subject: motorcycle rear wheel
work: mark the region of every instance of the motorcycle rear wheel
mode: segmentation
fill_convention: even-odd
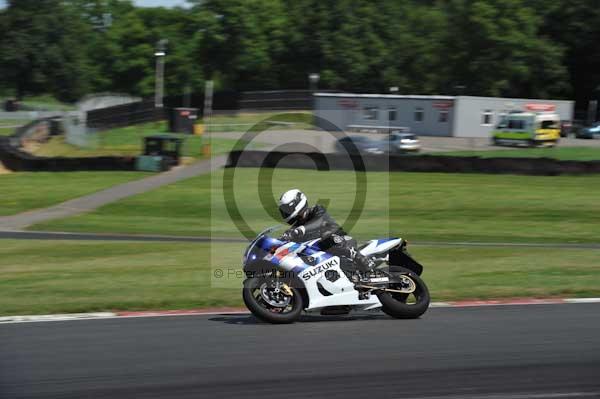
[[[244,302],[246,306],[254,316],[263,321],[274,324],[287,324],[292,323],[298,319],[303,309],[303,304],[302,297],[299,291],[293,287],[289,287],[293,294],[288,305],[284,308],[275,307],[265,301],[261,294],[261,290],[265,283],[269,282],[270,278],[253,277],[244,281],[244,286],[242,294]]]
[[[410,294],[383,292],[378,293],[378,297],[382,305],[382,311],[390,316],[400,319],[411,319],[418,318],[427,311],[430,303],[430,297],[428,289],[424,281],[419,276],[411,272],[409,273],[399,273],[405,275],[414,281],[416,288],[414,292]]]

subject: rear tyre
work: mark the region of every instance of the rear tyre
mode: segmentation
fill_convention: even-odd
[[[280,294],[279,299],[283,301],[275,307],[273,304],[275,299],[267,298],[265,300],[265,295],[273,294],[272,285],[273,279],[255,277],[244,280],[244,286],[242,294],[245,305],[251,312],[254,316],[263,321],[274,324],[287,324],[292,323],[298,319],[303,309],[303,303],[301,293],[295,288],[290,286],[293,295],[289,296]]]
[[[428,289],[423,280],[417,274],[412,273],[399,273],[408,277],[413,280],[416,286],[415,291],[411,294],[384,292],[379,292],[378,297],[382,305],[382,311],[392,317],[400,319],[411,319],[418,318],[427,311],[430,301],[430,297]],[[393,284],[390,288],[394,288]]]

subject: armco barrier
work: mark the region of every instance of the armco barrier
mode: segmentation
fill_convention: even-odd
[[[16,171],[112,171],[119,170],[123,171],[135,170],[135,157],[112,157],[108,156],[98,157],[83,157],[79,158],[57,157],[39,157],[25,152],[12,145],[9,137],[0,137],[0,160],[6,168]]]
[[[156,108],[153,100],[146,100],[142,101],[129,103],[98,109],[92,110],[87,113],[86,123],[87,127],[100,130],[132,125],[140,123],[153,122],[162,120],[166,117],[164,108]]]
[[[424,172],[511,174],[532,175],[590,174],[600,174],[600,161],[563,161],[547,158],[488,158],[421,155],[401,156],[365,155],[359,157],[349,156],[345,154],[330,154],[291,152],[233,151],[229,155],[226,167],[279,167],[301,169],[340,170],[354,170],[356,165],[364,165],[366,171],[391,171]]]

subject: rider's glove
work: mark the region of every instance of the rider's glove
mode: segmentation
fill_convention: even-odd
[[[285,241],[295,241],[302,237],[304,235],[305,231],[305,230],[304,226],[300,226],[300,227],[288,230],[281,237],[281,239]]]

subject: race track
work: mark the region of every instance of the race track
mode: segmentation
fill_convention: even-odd
[[[325,317],[309,316],[295,325],[275,326],[258,323],[249,315],[187,316],[9,324],[0,325],[0,398],[7,398],[300,398],[565,398],[600,397],[600,304],[563,304],[559,305],[498,306],[464,308],[433,308],[421,320],[394,320],[379,314],[350,317]]]

